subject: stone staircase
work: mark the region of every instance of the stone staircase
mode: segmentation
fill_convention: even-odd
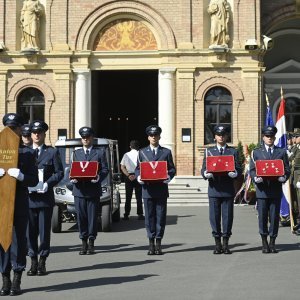
[[[207,182],[202,177],[196,176],[176,176],[169,184],[169,192],[170,196],[168,199],[168,206],[208,206],[207,186]],[[125,203],[125,185],[126,184],[122,183],[119,188],[121,196],[121,206],[123,207]],[[136,207],[136,202],[135,197],[133,192],[132,207]]]

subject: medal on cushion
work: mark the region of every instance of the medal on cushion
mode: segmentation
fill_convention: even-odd
[[[153,174],[157,173],[156,172],[156,170],[155,170],[158,164],[158,161],[152,162],[150,161],[149,163],[151,167],[153,170]]]
[[[85,172],[85,170],[88,166],[89,165],[89,161],[84,162],[80,161],[80,166],[82,170],[80,171]]]

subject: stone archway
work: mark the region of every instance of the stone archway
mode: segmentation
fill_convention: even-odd
[[[97,35],[102,28],[112,21],[122,18],[144,21],[152,31],[156,38],[159,49],[176,49],[176,44],[174,36],[171,28],[165,19],[156,11],[144,4],[130,1],[119,1],[109,3],[102,6],[91,14],[83,23],[77,36],[75,46],[76,50],[91,50]]]

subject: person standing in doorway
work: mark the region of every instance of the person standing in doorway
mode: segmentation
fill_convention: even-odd
[[[41,276],[46,275],[46,260],[49,255],[50,251],[51,219],[55,202],[53,187],[63,178],[64,172],[62,162],[58,150],[50,146],[45,145],[46,132],[48,129],[48,125],[43,121],[37,120],[30,123],[31,136],[33,141],[32,148],[35,150],[39,172],[39,184],[33,189],[29,189],[29,220],[27,236],[28,240],[28,254],[31,259],[31,267],[27,274],[29,276]],[[40,243],[38,246],[38,237],[40,239]]]
[[[215,245],[214,254],[231,254],[228,243],[232,233],[234,202],[235,192],[234,181],[238,176],[242,174],[242,169],[239,162],[237,150],[227,145],[228,135],[228,129],[224,126],[218,125],[214,127],[214,136],[216,141],[216,145],[207,149],[203,161],[201,172],[204,179],[208,180],[209,214],[209,218],[212,230],[212,234],[215,239]],[[206,162],[207,156],[219,156],[222,155],[229,155],[234,157],[235,170],[226,174],[218,175],[208,172],[207,173]],[[223,237],[223,245],[221,244],[221,237]],[[223,227],[221,227],[221,218]]]
[[[139,143],[137,140],[132,140],[130,143],[130,151],[125,153],[121,161],[121,169],[125,177],[125,186],[126,194],[125,211],[123,220],[129,220],[129,217],[131,209],[131,203],[133,191],[134,189],[136,199],[138,220],[144,220],[142,198],[142,186],[138,183],[135,175],[135,171],[137,164],[138,157]]]
[[[168,184],[175,175],[176,171],[172,155],[171,150],[159,145],[162,129],[156,125],[151,125],[146,128],[146,133],[148,137],[149,146],[144,148],[139,151],[137,167],[135,173],[137,177],[137,181],[142,185],[142,197],[144,201],[145,221],[145,225],[149,242],[149,248],[148,255],[162,255],[161,240],[163,239],[165,230],[167,210],[167,198],[169,197]],[[142,181],[140,178],[140,162],[145,161],[166,161],[167,163],[168,179],[162,182],[147,183]]]

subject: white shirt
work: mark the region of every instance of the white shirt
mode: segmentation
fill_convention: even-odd
[[[137,165],[138,153],[138,151],[134,149],[132,149],[132,150],[124,154],[124,155],[121,161],[121,165],[123,165],[125,166],[128,173],[134,173]]]
[[[92,146],[88,148],[87,148],[83,146],[83,148],[86,155],[86,151],[89,150],[89,154],[90,154],[93,146]]]
[[[271,154],[273,154],[274,146],[273,144],[271,147],[270,147],[265,144],[266,151],[268,152],[268,149],[271,148]]]
[[[152,153],[154,149],[155,150],[155,154],[156,156],[158,149],[158,145],[157,147],[153,147],[151,144],[150,146]]]

